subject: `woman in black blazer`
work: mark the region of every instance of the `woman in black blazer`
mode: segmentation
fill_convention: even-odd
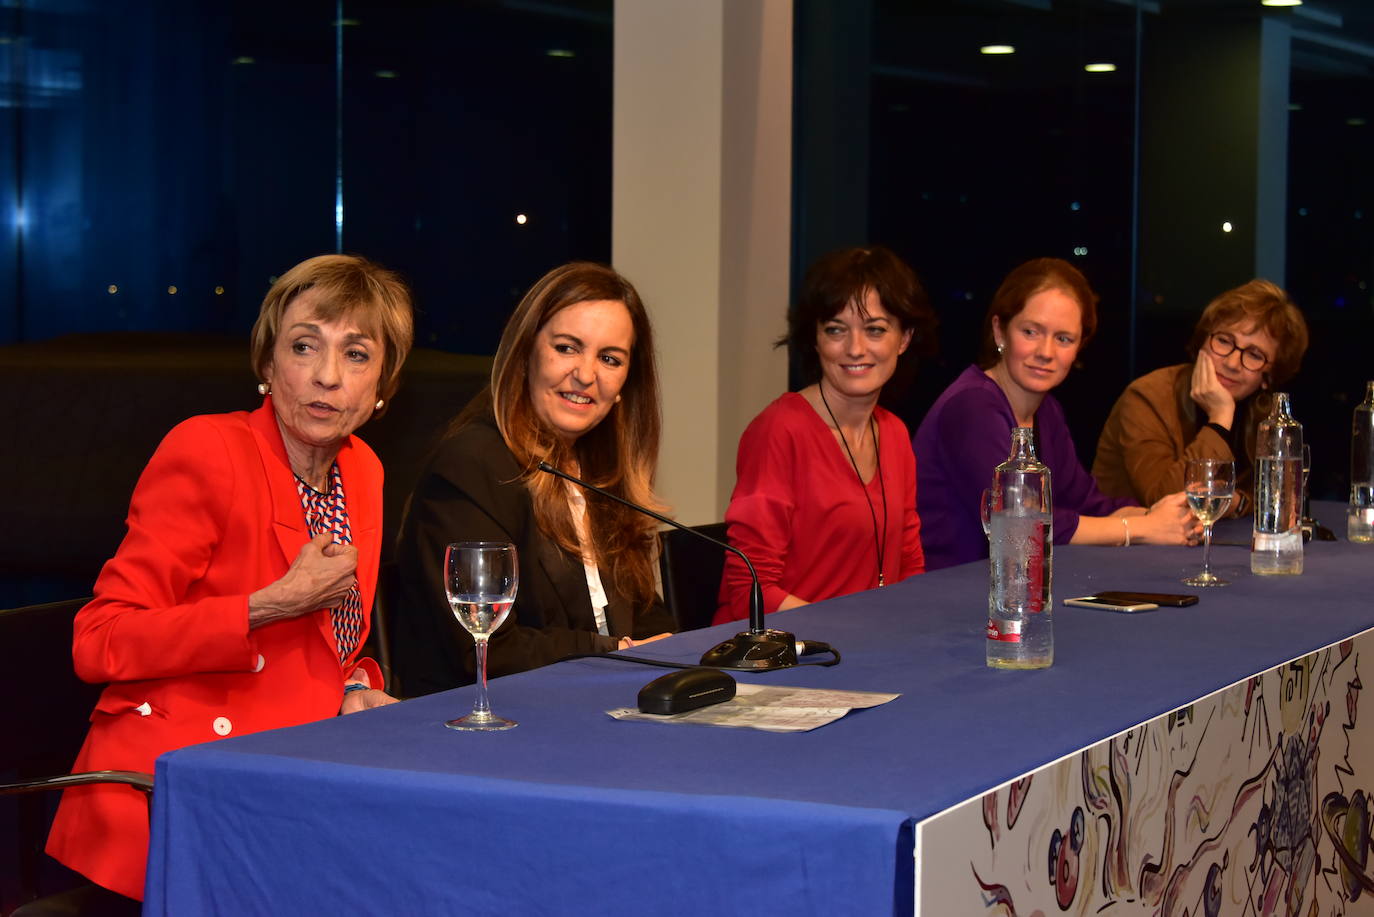
[[[491,385],[462,411],[438,446],[410,500],[397,545],[402,599],[395,615],[393,663],[408,695],[425,694],[473,682],[475,675],[473,640],[457,623],[444,595],[442,570],[445,546],[458,541],[501,541],[516,544],[520,562],[520,586],[512,613],[491,638],[487,669],[493,677],[538,667],[574,653],[610,651],[667,635],[673,623],[655,589],[656,524],[649,518],[537,469],[541,460],[640,504],[657,507],[651,486],[659,446],[660,418],[651,327],[634,286],[609,267],[574,262],[549,272],[526,294],[506,326],[493,364]]]

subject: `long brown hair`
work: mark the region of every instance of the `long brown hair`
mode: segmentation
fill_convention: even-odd
[[[652,331],[646,310],[634,286],[611,267],[588,262],[573,262],[551,270],[528,291],[505,326],[493,363],[489,393],[491,407],[503,438],[522,470],[521,480],[531,495],[538,528],[570,556],[582,556],[563,481],[538,470],[540,460],[569,471],[628,500],[660,510],[652,488],[660,442],[661,420]],[[627,377],[618,402],[601,422],[569,444],[539,418],[530,398],[529,373],[536,336],[553,315],[570,306],[589,301],[623,302],[630,315],[634,334]],[[647,607],[655,597],[656,522],[646,516],[590,492],[586,495],[591,547],[597,567],[608,573],[618,592],[637,608]],[[460,428],[486,406],[483,398],[454,421]]]

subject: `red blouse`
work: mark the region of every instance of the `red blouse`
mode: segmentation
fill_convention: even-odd
[[[916,464],[907,429],[899,417],[876,407],[881,475],[875,474],[866,489],[828,425],[799,393],[787,393],[777,399],[754,419],[741,437],[737,458],[737,480],[726,515],[729,540],[752,560],[762,585],[765,612],[775,611],[788,593],[811,602],[877,587],[879,562],[873,522],[876,514],[878,538],[883,540],[883,571],[886,585],[925,571],[916,506]],[[714,623],[746,618],[751,581],[744,563],[728,553]],[[887,503],[886,521],[883,514],[884,489]]]

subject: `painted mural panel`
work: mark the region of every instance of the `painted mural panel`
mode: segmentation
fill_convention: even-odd
[[[1374,631],[1280,666],[1121,734],[923,823],[917,833],[917,913],[921,915],[1151,915],[1158,917],[1350,917],[1374,914],[1374,863],[1369,863],[1370,794],[1374,792],[1374,722],[1358,727],[1361,657],[1374,654]]]

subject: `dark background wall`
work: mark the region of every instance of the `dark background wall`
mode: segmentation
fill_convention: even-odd
[[[911,387],[891,404],[914,427],[942,389],[974,358],[985,307],[1005,272],[1028,258],[1054,254],[1080,266],[1101,296],[1099,332],[1056,395],[1066,406],[1081,458],[1090,465],[1101,423],[1124,386],[1139,374],[1186,359],[1185,345],[1196,318],[1213,296],[1259,275],[1284,284],[1311,325],[1313,341],[1300,376],[1288,385],[1314,451],[1313,493],[1345,499],[1350,414],[1374,368],[1364,344],[1374,338],[1374,234],[1370,221],[1374,187],[1374,6],[1340,1],[1294,9],[1266,9],[1253,0],[1176,0],[1142,4],[1104,0],[855,0],[839,15],[829,0],[797,0],[797,184],[794,288],[810,257],[833,246],[870,240],[889,244],[918,269],[941,320],[939,352],[922,363]],[[863,200],[833,200],[834,190],[866,184]],[[1013,55],[980,55],[988,44],[1011,44]],[[1115,63],[1114,72],[1087,72],[1086,64]],[[869,90],[856,101],[855,82]]]
[[[518,295],[548,267],[573,258],[609,258],[613,0],[204,0],[12,0],[0,5],[0,346],[62,348],[65,334],[194,333],[244,343],[261,296],[276,275],[304,257],[334,249],[364,253],[406,274],[418,295],[418,345],[455,354],[489,354]],[[1193,320],[1211,296],[1260,272],[1256,238],[1279,231],[1278,272],[1312,325],[1313,346],[1292,391],[1315,452],[1314,493],[1344,496],[1350,409],[1374,371],[1370,279],[1374,261],[1374,8],[1360,0],[1336,0],[1306,11],[1265,11],[1252,0],[795,0],[794,283],[814,257],[836,246],[874,240],[892,246],[919,270],[942,321],[939,343],[893,403],[914,428],[938,393],[973,358],[985,305],[1004,274],[1023,259],[1050,254],[1079,263],[1102,296],[1100,332],[1060,392],[1086,463],[1111,402],[1134,375],[1180,360]],[[1216,211],[1249,208],[1231,235],[1220,233]],[[1277,99],[1288,124],[1278,136],[1259,110]],[[64,447],[80,449],[80,430],[52,424]],[[1277,193],[1279,214],[1260,220],[1258,198]],[[1283,56],[1265,50],[1264,30],[1284,34]],[[993,42],[1014,44],[1013,55],[983,56],[978,48]],[[1084,65],[1106,60],[1117,70],[1090,74]]]
[[[241,0],[183,3],[176,0],[20,1],[0,6],[0,124],[0,343],[41,340],[72,331],[169,330],[246,334],[270,279],[306,256],[337,249],[361,252],[403,272],[414,284],[421,309],[418,342],[458,352],[490,353],[508,312],[525,288],[551,265],[576,257],[607,260],[610,253],[611,3],[557,4],[305,0],[289,3]]]

